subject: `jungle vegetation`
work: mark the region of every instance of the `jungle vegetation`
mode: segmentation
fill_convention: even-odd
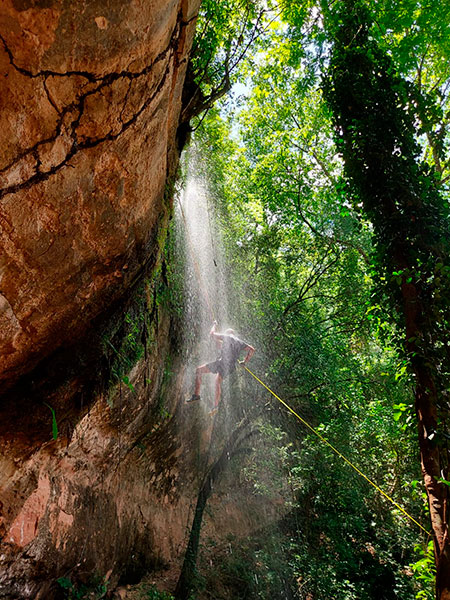
[[[450,5],[434,0],[336,0],[332,2],[308,0],[203,0],[190,66],[193,143],[203,158],[199,168],[207,180],[225,247],[225,258],[235,291],[229,299],[234,320],[250,332],[258,351],[252,364],[285,400],[431,532],[430,537],[405,518],[337,456],[249,381],[239,404],[251,412],[258,403],[259,440],[250,459],[243,458],[236,468],[253,494],[288,494],[288,510],[274,529],[253,537],[230,554],[214,549],[219,559],[213,569],[208,562],[208,541],[200,552],[197,584],[216,598],[301,598],[311,600],[450,599],[450,547],[448,537],[448,493],[450,281],[449,182]]]

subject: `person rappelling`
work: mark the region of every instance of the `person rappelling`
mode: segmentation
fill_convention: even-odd
[[[208,373],[216,374],[215,387],[215,397],[214,406],[209,414],[212,415],[217,411],[221,396],[221,388],[223,379],[236,370],[238,362],[245,365],[253,355],[255,351],[254,347],[237,337],[233,329],[228,329],[223,333],[216,332],[217,322],[215,320],[210,331],[210,335],[214,340],[220,349],[220,353],[218,359],[212,362],[201,365],[196,369],[195,386],[194,393],[187,402],[200,400],[200,391],[203,374]],[[242,361],[239,361],[240,356],[243,351],[247,351],[246,355]]]

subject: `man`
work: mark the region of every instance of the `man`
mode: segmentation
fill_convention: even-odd
[[[217,323],[215,320],[209,335],[214,338],[220,350],[219,358],[216,361],[199,366],[196,370],[195,388],[194,393],[188,402],[199,400],[202,377],[203,373],[211,373],[216,374],[215,387],[215,403],[210,415],[213,415],[217,411],[221,395],[221,387],[223,379],[235,370],[237,362],[242,351],[248,351],[241,364],[245,364],[251,358],[255,351],[253,347],[237,337],[232,329],[228,329],[223,333],[216,332]]]

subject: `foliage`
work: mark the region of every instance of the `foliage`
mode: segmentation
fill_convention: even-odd
[[[116,329],[104,336],[103,343],[104,351],[108,359],[111,378],[109,385],[125,386],[132,392],[136,391],[130,379],[130,372],[139,360],[147,356],[154,346],[158,324],[158,311],[162,310],[166,311],[172,315],[173,328],[180,330],[179,321],[183,314],[183,305],[184,301],[182,281],[174,273],[182,270],[182,258],[178,255],[174,242],[174,233],[172,229],[169,234],[161,238],[158,243],[163,245],[159,262],[151,278],[146,279],[136,293],[135,300],[118,324]],[[170,372],[169,367],[163,377],[163,386],[167,383]]]
[[[58,428],[55,410],[48,404],[44,403],[50,410],[52,415],[52,435],[54,441],[58,438],[59,431],[58,433]]]
[[[426,587],[418,592],[416,598],[419,600],[434,600],[435,596],[434,584],[436,572],[434,561],[434,552],[433,543],[431,540],[425,548],[419,544],[415,546],[415,550],[421,557],[419,560],[411,565],[417,579],[426,582]]]
[[[174,597],[169,593],[165,591],[160,591],[155,587],[157,586],[144,584],[140,588],[140,593],[141,591],[140,598],[143,600],[173,600]]]
[[[336,205],[315,199],[324,189],[311,187],[302,198],[311,220],[309,225],[302,220],[288,194],[276,194],[276,187],[289,182],[289,172],[283,181],[279,170],[268,169],[263,183],[260,176],[261,155],[250,163],[236,144],[228,143],[226,125],[217,113],[206,120],[198,143],[207,145],[208,168],[214,173],[211,190],[226,228],[224,234],[235,287],[241,292],[229,298],[236,323],[257,348],[252,369],[262,374],[280,394],[373,479],[392,492],[414,515],[423,498],[410,496],[409,488],[400,482],[419,478],[411,450],[415,435],[410,416],[412,400],[407,376],[397,377],[399,358],[392,345],[381,346],[380,321],[369,318],[371,275],[363,254],[370,248],[370,237],[349,206],[341,220],[353,221],[351,245],[341,231],[342,242],[336,242],[330,227]],[[385,504],[335,457],[280,412],[278,406],[271,404],[269,416],[271,423],[261,424],[261,435],[269,441],[256,446],[253,458],[240,470],[251,482],[253,493],[268,496],[283,488],[294,515],[288,527],[289,551],[279,559],[291,587],[296,578],[303,577],[303,593],[316,593],[318,598],[333,597],[357,598],[358,590],[364,585],[366,597],[378,597],[382,579],[391,576],[392,598],[413,598],[412,584],[404,574],[404,561],[390,551],[390,535],[395,535],[401,548],[411,548],[415,533],[388,517]],[[251,411],[262,392],[247,381],[239,381],[238,409]],[[289,141],[285,147],[268,143],[264,150],[274,163],[291,160],[287,153]],[[253,597],[271,597],[263,591],[263,576],[258,574],[259,585],[252,581]],[[364,563],[367,569],[362,582],[354,576]],[[382,327],[384,339],[392,339],[392,328]],[[309,522],[307,535],[297,528],[299,522]],[[328,222],[328,229],[321,236],[318,227]],[[284,122],[278,123],[272,118],[272,125],[282,127]],[[253,137],[259,131],[253,121]],[[333,564],[324,565],[331,554]],[[321,178],[322,167],[315,172]]]
[[[335,40],[326,87],[326,95],[334,114],[338,145],[343,156],[350,193],[361,205],[373,224],[375,245],[374,266],[378,276],[377,289],[393,319],[397,321],[408,365],[415,378],[415,395],[422,468],[429,502],[431,523],[435,536],[435,558],[437,567],[436,596],[440,598],[448,594],[448,547],[445,507],[448,497],[448,491],[441,479],[447,477],[449,460],[448,448],[444,438],[448,434],[446,420],[448,409],[446,402],[450,380],[448,371],[449,357],[450,313],[448,303],[450,284],[449,205],[438,187],[439,179],[432,168],[420,158],[416,113],[423,119],[435,107],[413,84],[398,75],[391,58],[370,35],[371,21],[369,12],[362,1],[351,5],[344,1],[337,4],[336,14],[340,17],[331,27]]]
[[[428,518],[416,452],[413,387],[416,380],[408,368],[412,346],[416,356],[427,357],[444,390],[448,375],[448,299],[449,295],[448,234],[448,161],[449,19],[441,19],[442,4],[434,0],[389,2],[368,0],[351,3],[279,2],[280,18],[264,15],[249,56],[237,66],[241,99],[210,110],[194,136],[225,244],[225,254],[232,281],[229,305],[236,328],[257,347],[252,369],[366,473],[419,520]],[[282,597],[283,577],[292,593],[317,598],[395,598],[432,597],[433,577],[429,552],[410,570],[415,542],[421,534],[405,524],[380,497],[298,424],[287,418],[277,404],[252,382],[241,378],[234,383],[235,415],[262,410],[259,440],[252,460],[244,461],[241,469],[253,494],[269,497],[288,483],[290,514],[276,535],[279,554],[269,545],[226,558],[221,575],[237,590],[239,578],[248,598]],[[421,335],[404,343],[404,319],[400,303],[402,286],[420,285],[421,300],[427,308]],[[207,16],[200,32],[216,49],[220,47],[226,10],[233,10],[230,3],[205,4],[205,10],[216,11],[217,31],[209,33]],[[440,396],[442,432],[446,433],[447,395]],[[399,249],[409,257],[407,267],[396,264]],[[390,202],[393,219],[386,222],[381,207]],[[357,88],[359,105],[350,99],[349,90]],[[279,574],[269,586],[265,572]],[[367,16],[355,25],[357,9]],[[226,46],[214,56],[225,58]]]
[[[64,597],[68,600],[85,600],[89,599],[98,600],[105,598],[108,591],[108,585],[106,580],[99,577],[95,577],[87,584],[76,585],[71,581],[70,577],[61,577],[56,581],[64,592]]]
[[[215,557],[211,559],[214,564],[213,569],[207,570],[205,587],[209,592],[208,597],[223,600],[232,597],[236,600],[251,600],[259,598],[273,598],[280,597],[281,593],[290,592],[291,575],[289,562],[287,558],[289,543],[287,539],[277,528],[268,527],[263,536],[257,536],[240,540],[230,536],[225,547],[219,548],[206,545],[204,551],[205,557],[210,557],[213,552]]]
[[[150,326],[149,320],[150,313],[148,303],[148,297],[146,290],[147,282],[138,294],[138,300],[128,311],[119,325],[118,329],[111,334],[105,336],[103,342],[105,354],[109,357],[109,371],[111,375],[110,385],[118,384],[120,385],[124,384],[129,389],[134,392],[134,388],[129,378],[129,374],[134,365],[143,357],[146,351],[147,344],[151,343]]]
[[[395,74],[392,62],[387,55],[379,50],[374,40],[370,40],[367,25],[356,9],[347,14],[346,21],[336,32],[337,39],[348,36],[350,31],[358,31],[358,37],[350,46],[336,45],[326,89],[328,101],[333,108],[339,132],[338,146],[344,157],[347,173],[356,189],[351,195],[362,198],[365,210],[377,233],[374,243],[376,254],[374,259],[380,286],[386,298],[390,298],[389,309],[400,317],[402,313],[401,285],[405,282],[420,285],[422,301],[429,305],[429,313],[421,328],[421,339],[414,342],[422,354],[435,361],[437,371],[442,371],[440,364],[446,355],[436,351],[434,340],[443,339],[448,324],[446,316],[447,302],[442,299],[449,287],[450,265],[447,265],[448,213],[447,203],[442,200],[433,182],[433,173],[427,165],[418,161],[420,150],[415,137],[415,97],[412,86]],[[352,73],[347,68],[349,61],[359,65]],[[348,97],[349,90],[358,97],[358,105]],[[404,262],[404,269],[399,269],[400,256]],[[386,220],[386,209],[392,217]],[[367,119],[367,106],[372,112]]]
[[[214,102],[228,92],[238,76],[240,66],[255,39],[261,35],[266,14],[270,14],[272,1],[252,0],[205,0],[201,5],[188,70],[188,83],[185,87],[185,107],[183,120],[188,120],[211,108]]]

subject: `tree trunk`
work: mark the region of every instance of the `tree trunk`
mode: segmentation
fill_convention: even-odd
[[[248,421],[244,420],[235,430],[227,441],[221,454],[217,461],[209,468],[204,478],[199,492],[188,542],[182,567],[175,591],[175,600],[189,600],[192,591],[195,585],[196,568],[201,529],[204,511],[208,500],[211,495],[214,483],[226,468],[229,460],[239,452],[238,446],[252,435],[252,431],[239,440],[241,434],[248,425]]]
[[[448,479],[448,457],[444,456],[446,450],[438,446],[439,439],[435,440],[437,427],[437,392],[433,374],[426,362],[421,356],[414,340],[418,338],[421,332],[418,320],[423,314],[425,309],[421,304],[416,286],[403,282],[402,287],[402,293],[404,300],[404,306],[406,333],[406,345],[408,353],[411,357],[412,369],[416,379],[415,394],[415,406],[418,422],[418,433],[422,472],[428,499],[431,525],[434,536],[434,546],[436,569],[436,597],[440,600],[450,600],[450,547],[448,537],[448,514],[447,510],[448,494],[448,488],[440,479]]]
[[[416,140],[413,87],[397,75],[392,61],[378,46],[370,29],[370,18],[364,3],[342,0],[335,4],[335,13],[329,18],[328,28],[334,47],[328,76],[324,85],[326,98],[333,111],[337,141],[343,156],[350,191],[357,207],[361,201],[365,214],[373,224],[375,239],[374,265],[378,276],[378,294],[387,298],[385,314],[403,334],[403,346],[415,384],[415,399],[422,470],[429,504],[437,570],[436,597],[440,600],[450,600],[450,554],[447,504],[449,488],[441,479],[447,479],[449,459],[447,450],[441,443],[444,424],[438,420],[444,409],[448,384],[448,303],[450,262],[449,257],[448,207],[440,196],[428,166],[419,162],[420,153]],[[437,275],[437,264],[445,265],[445,276]]]

